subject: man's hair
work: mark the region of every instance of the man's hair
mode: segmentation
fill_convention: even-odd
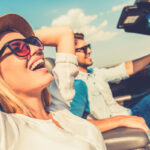
[[[74,33],[75,43],[75,45],[77,45],[77,41],[78,39],[83,40],[84,40],[84,34],[82,33]]]
[[[74,37],[75,39],[79,39],[84,40],[84,34],[82,33],[74,33]]]

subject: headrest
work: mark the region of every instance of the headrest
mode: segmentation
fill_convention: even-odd
[[[55,59],[53,58],[47,57],[49,58],[45,58],[45,64],[51,74],[53,67],[54,69],[55,63]]]

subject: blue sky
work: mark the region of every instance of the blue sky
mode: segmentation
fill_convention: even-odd
[[[14,1],[6,0],[1,0],[0,9],[0,14],[2,15],[8,13],[16,13],[24,17],[31,25],[34,29],[38,29],[44,27],[59,25],[70,24],[73,28],[75,32],[83,32],[85,35],[85,40],[90,43],[92,43],[92,48],[93,52],[92,57],[94,62],[94,66],[108,66],[120,63],[121,62],[137,58],[145,55],[150,53],[150,37],[145,35],[141,35],[130,33],[126,33],[122,30],[118,30],[116,27],[123,6],[133,4],[134,0],[105,0],[107,1],[101,0],[77,0],[73,1],[69,0],[12,0]],[[45,53],[46,56],[55,57],[55,52],[54,48],[46,48]]]

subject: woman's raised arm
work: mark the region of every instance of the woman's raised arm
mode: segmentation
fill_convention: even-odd
[[[47,27],[37,30],[35,30],[35,35],[42,41],[45,46],[57,46],[57,52],[69,53],[73,53],[74,55],[74,48],[75,50],[74,43],[74,34],[71,27],[69,26],[60,26],[56,27]]]
[[[53,97],[57,97],[54,94],[58,87],[60,93],[62,97],[62,101],[63,99],[68,105],[74,96],[75,92],[73,88],[73,82],[75,77],[78,73],[78,71],[77,64],[78,64],[77,59],[75,55],[72,55],[75,53],[74,38],[74,34],[71,27],[69,26],[61,26],[57,27],[52,27],[40,29],[35,31],[35,35],[42,41],[45,46],[57,46],[56,63],[55,67],[53,70],[53,75],[54,75],[57,87],[56,88],[53,84],[51,91],[52,91],[51,94]]]

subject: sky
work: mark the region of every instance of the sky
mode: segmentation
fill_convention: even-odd
[[[3,15],[7,13],[16,13],[22,16],[30,23],[34,30],[38,29],[52,26],[65,25],[67,24],[72,26],[74,32],[81,32],[85,34],[85,40],[92,45],[92,51],[93,51],[91,56],[94,62],[93,66],[99,67],[112,66],[122,62],[135,59],[146,55],[150,53],[150,38],[149,36],[131,33],[127,33],[120,29],[116,28],[122,9],[125,6],[134,4],[134,0],[77,0],[73,1],[69,0],[12,0],[14,1],[8,0],[0,0],[1,4],[0,5],[0,15]],[[46,57],[55,57],[55,48],[46,47],[44,52]]]

